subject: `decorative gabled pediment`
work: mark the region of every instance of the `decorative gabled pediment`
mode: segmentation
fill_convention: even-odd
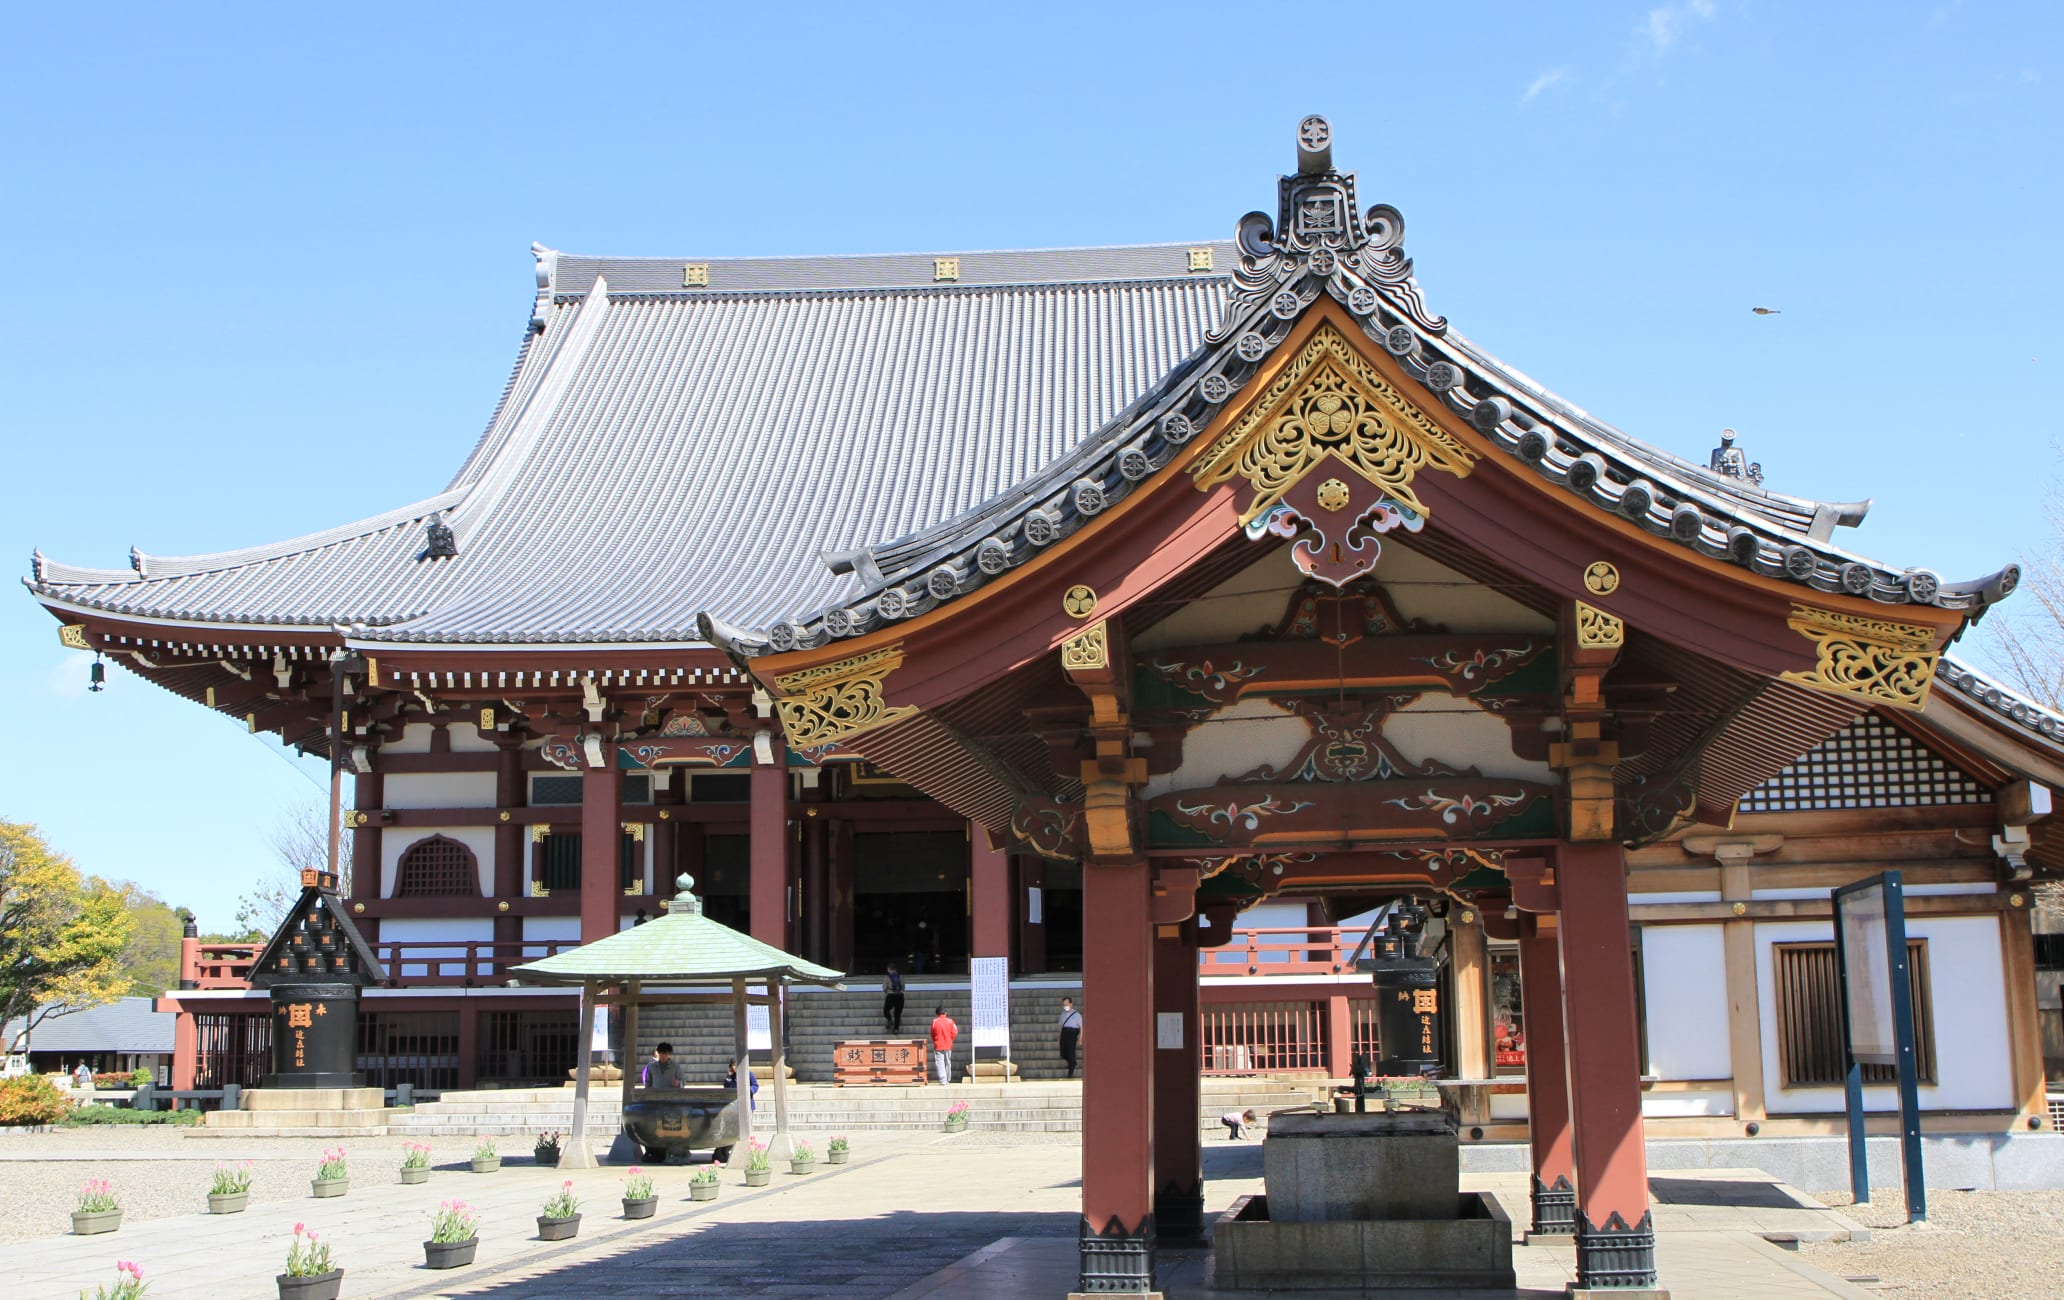
[[[295,904],[252,964],[250,980],[254,987],[265,988],[278,984],[343,983],[364,986],[384,982],[386,975],[373,950],[347,914],[337,892],[337,878],[326,872],[304,870],[301,874],[303,888]]]

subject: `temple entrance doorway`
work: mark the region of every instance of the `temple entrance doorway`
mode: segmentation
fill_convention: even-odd
[[[966,832],[954,831],[861,832],[853,835],[854,901],[853,971],[877,973],[893,960],[908,974],[964,974],[968,971],[970,875]]]
[[[1041,902],[1042,920],[1045,931],[1045,970],[1061,972],[1080,972],[1083,965],[1083,869],[1079,863],[1049,862],[1044,865]]]

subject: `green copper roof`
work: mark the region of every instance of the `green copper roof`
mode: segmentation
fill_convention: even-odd
[[[844,974],[796,957],[704,916],[700,901],[690,891],[694,880],[684,873],[677,881],[680,890],[663,916],[580,947],[512,968],[526,982],[567,984],[637,980],[648,983],[690,983],[741,978],[772,979],[835,985]]]

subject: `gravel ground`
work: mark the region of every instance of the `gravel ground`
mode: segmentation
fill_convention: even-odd
[[[1802,1244],[1800,1254],[1810,1264],[1846,1279],[1878,1278],[1858,1284],[1899,1297],[1967,1297],[1971,1300],[2011,1300],[2064,1294],[2064,1238],[2055,1230],[2064,1217],[2064,1190],[2011,1193],[1931,1190],[1928,1194],[1928,1223],[1906,1227],[1903,1192],[1898,1188],[1874,1189],[1869,1205],[1854,1206],[1847,1194],[1821,1194],[1819,1199],[1873,1229],[1870,1241]]]
[[[204,1211],[215,1164],[253,1161],[252,1202],[306,1199],[323,1148],[343,1144],[352,1173],[353,1196],[363,1188],[397,1184],[404,1138],[386,1137],[356,1139],[201,1137],[191,1131],[157,1127],[106,1127],[0,1134],[0,1243],[69,1232],[70,1212],[80,1185],[93,1177],[110,1180],[129,1222]],[[433,1166],[461,1169],[470,1158],[475,1140],[463,1137],[431,1141]],[[529,1163],[528,1139],[501,1139],[498,1144],[507,1164]]]

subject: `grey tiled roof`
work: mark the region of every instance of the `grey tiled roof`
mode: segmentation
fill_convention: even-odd
[[[173,1051],[175,1014],[155,1011],[153,998],[146,997],[125,997],[101,1006],[53,1016],[36,1025],[29,1047],[36,1052],[78,1052],[169,1053]],[[12,1042],[20,1026],[20,1021],[9,1021],[0,1032],[0,1046]]]
[[[445,494],[390,514],[276,546],[175,560],[137,554],[131,571],[84,570],[38,558],[30,586],[48,601],[150,619],[255,627],[356,625],[355,640],[437,643],[696,642],[698,611],[758,625],[797,615],[851,589],[819,560],[820,553],[929,527],[979,506],[1068,452],[1199,348],[1230,292],[1224,273],[1188,271],[1190,248],[1210,248],[1218,269],[1235,260],[1227,243],[958,255],[960,280],[938,284],[933,256],[710,260],[707,289],[684,289],[682,260],[578,258],[541,249],[538,316],[494,419]],[[435,510],[456,533],[456,558],[425,558],[425,523]]]

